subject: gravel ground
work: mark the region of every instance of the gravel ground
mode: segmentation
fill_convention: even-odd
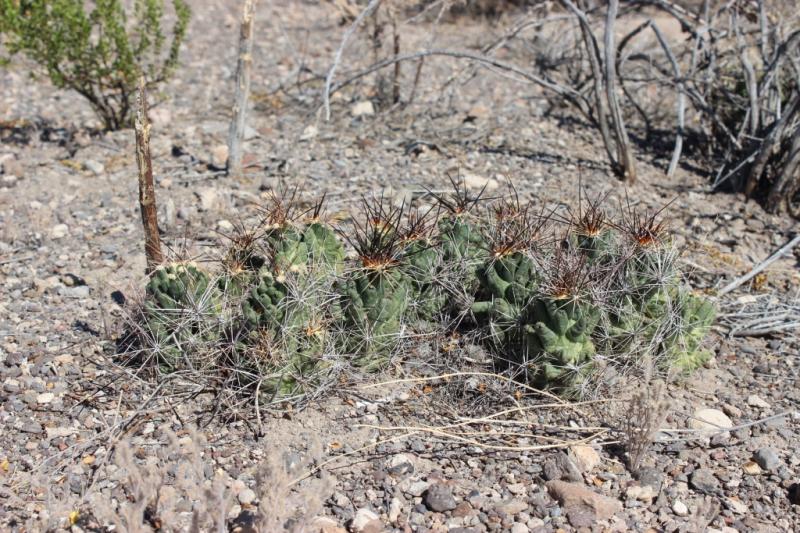
[[[303,409],[232,419],[214,411],[213,395],[186,393],[192,388],[162,388],[115,362],[115,340],[124,323],[124,303],[142,293],[144,264],[132,131],[96,134],[90,109],[74,94],[53,89],[41,78],[32,83],[21,60],[0,73],[0,349],[0,487],[19,496],[0,500],[0,525],[13,531],[57,500],[98,493],[124,501],[120,477],[108,451],[125,438],[144,456],[157,456],[171,431],[200,443],[209,472],[225,471],[236,499],[228,515],[243,518],[266,489],[252,470],[269,456],[279,455],[298,475],[315,462],[326,461],[323,480],[316,473],[297,485],[305,495],[324,480],[316,531],[602,531],[794,531],[800,529],[800,391],[797,386],[800,348],[796,329],[759,337],[730,337],[723,321],[712,336],[715,360],[687,381],[669,386],[667,427],[695,432],[661,434],[636,479],[626,470],[609,435],[571,446],[539,451],[542,434],[571,441],[592,435],[585,427],[615,420],[612,408],[583,413],[564,406],[528,410],[519,418],[533,433],[500,450],[481,442],[460,442],[429,429],[516,405],[541,406],[546,398],[514,398],[515,387],[469,377],[372,385],[382,380],[434,375],[449,366],[434,354],[411,354],[390,373],[347,384]],[[327,191],[333,210],[350,210],[355,196],[383,191],[399,199],[447,186],[446,173],[460,172],[470,184],[496,190],[510,176],[523,196],[550,203],[574,202],[579,176],[591,192],[611,190],[610,201],[622,201],[626,194],[609,174],[596,133],[562,113],[550,113],[535,90],[485,71],[439,95],[455,64],[446,60],[427,62],[416,105],[397,110],[380,109],[370,83],[335,95],[330,122],[318,111],[320,80],[343,32],[338,11],[328,4],[278,2],[264,19],[256,44],[253,111],[246,146],[247,176],[235,182],[216,170],[227,130],[235,48],[235,9],[199,0],[180,71],[153,111],[153,153],[164,238],[173,251],[200,256],[283,180],[307,191]],[[684,168],[669,184],[662,178],[665,161],[641,152],[641,179],[626,195],[651,207],[674,199],[667,216],[699,288],[715,288],[750,269],[791,237],[792,223],[731,195],[706,193],[703,177]],[[774,264],[757,287],[744,287],[726,297],[724,309],[798,301],[797,251]],[[439,26],[441,46],[472,46],[499,29],[485,22],[464,20]],[[430,26],[409,25],[408,49],[427,42]],[[474,370],[484,369],[474,347],[459,346]],[[366,43],[355,40],[347,56],[367,56]],[[710,433],[697,419],[707,420],[727,430]],[[321,444],[322,452],[313,457],[310,442]]]

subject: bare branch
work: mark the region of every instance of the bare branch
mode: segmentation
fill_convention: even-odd
[[[136,153],[138,166],[139,200],[145,239],[145,249],[148,274],[163,262],[163,257],[158,229],[157,208],[154,189],[152,163],[150,148],[150,126],[147,116],[147,102],[144,78],[140,76],[137,112],[135,123]]]

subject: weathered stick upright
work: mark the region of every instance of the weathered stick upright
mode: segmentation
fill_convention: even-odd
[[[246,122],[246,116],[250,89],[252,58],[254,17],[256,0],[244,0],[242,19],[240,29],[239,54],[237,68],[237,81],[235,95],[235,101],[233,109],[233,118],[230,126],[228,139],[229,153],[227,168],[228,175],[239,176],[242,172],[242,145]]]
[[[158,231],[157,208],[155,197],[151,154],[150,149],[150,126],[147,116],[147,104],[144,78],[140,77],[138,101],[135,123],[136,152],[139,174],[139,200],[145,239],[145,249],[147,264],[147,273],[152,272],[154,268],[163,262],[160,239]]]

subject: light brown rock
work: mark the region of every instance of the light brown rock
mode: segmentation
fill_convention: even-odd
[[[589,472],[602,461],[598,452],[593,447],[586,445],[574,445],[569,448],[569,454],[575,465],[583,472]]]
[[[622,509],[619,501],[596,493],[579,484],[556,480],[547,482],[546,486],[551,496],[558,501],[565,509],[566,513],[574,512],[591,511],[595,520],[605,520],[610,518]]]

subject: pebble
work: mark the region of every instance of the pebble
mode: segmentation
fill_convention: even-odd
[[[719,482],[710,469],[703,468],[693,471],[689,479],[690,486],[696,490],[706,494],[712,494],[718,491],[719,487]]]
[[[754,453],[753,458],[759,467],[767,471],[774,472],[782,465],[782,461],[775,450],[771,448],[760,448]]]
[[[569,453],[575,465],[583,472],[589,472],[601,463],[601,458],[598,452],[593,447],[586,445],[574,445],[569,448]]]
[[[425,492],[424,501],[427,508],[435,512],[444,512],[453,510],[457,505],[450,488],[441,484],[434,484]]]
[[[375,110],[373,105],[371,101],[365,100],[367,101],[356,102],[351,108],[351,112],[352,116],[357,117],[366,116],[370,116],[375,114]]]
[[[679,500],[677,500],[672,504],[672,509],[675,515],[682,517],[688,516],[689,512],[688,506]]]
[[[350,531],[354,533],[380,533],[383,529],[383,525],[376,513],[369,509],[365,508],[361,508],[356,511],[355,515],[350,524]]]
[[[97,161],[89,159],[83,162],[83,168],[91,172],[96,175],[102,174],[106,170],[103,164]]]
[[[688,428],[696,430],[700,430],[701,434],[705,434],[709,436],[714,433],[733,427],[733,423],[729,417],[722,411],[715,409],[701,409],[696,411],[688,423]]]
[[[218,169],[222,169],[226,168],[229,155],[229,147],[225,144],[218,144],[213,147],[210,152],[210,160],[211,166]]]
[[[759,396],[754,394],[748,396],[747,400],[747,404],[754,407],[761,409],[768,409],[772,406]]]
[[[237,497],[240,504],[245,505],[250,505],[255,501],[256,497],[255,493],[252,489],[246,488],[239,493]]]
[[[69,234],[69,227],[65,224],[58,224],[53,226],[50,233],[51,233],[52,238],[57,239],[61,239],[65,237]]]

